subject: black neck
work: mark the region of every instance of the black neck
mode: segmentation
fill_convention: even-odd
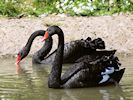
[[[25,46],[26,49],[27,47],[27,51],[29,54],[30,49],[34,39],[38,36],[43,36],[45,32],[44,30],[41,30],[37,31],[33,33],[32,34],[29,38]]]
[[[51,73],[49,77],[48,83],[49,87],[58,88],[60,87],[61,83],[61,78],[62,68],[63,58],[64,44],[64,35],[65,34],[62,33],[58,34],[58,36],[59,40],[58,38],[59,42],[58,40],[58,47],[55,57],[54,61],[52,65],[52,68]]]
[[[36,52],[38,57],[41,59],[45,59],[43,58],[46,57],[49,52],[51,51],[52,47],[53,41],[52,37],[49,37],[45,42],[42,48]]]

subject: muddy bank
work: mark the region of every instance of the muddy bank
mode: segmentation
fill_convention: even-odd
[[[119,53],[132,54],[133,52],[133,15],[129,14],[131,15],[117,15],[111,16],[91,17],[69,17],[63,16],[63,17],[55,15],[53,16],[49,16],[41,18],[31,18],[13,19],[9,19],[1,18],[0,21],[0,56],[11,55],[16,55],[19,50],[26,44],[27,40],[32,33],[37,30],[43,29],[46,30],[47,26],[52,25],[56,25],[60,26],[63,30],[65,35],[65,42],[70,42],[68,41],[84,38],[84,39],[88,37],[89,36],[93,38],[93,39],[96,38],[100,37],[105,41],[106,45],[106,49],[117,49],[118,54]],[[39,49],[42,45],[41,41],[40,43],[40,39],[39,37],[34,41],[34,45],[33,45],[31,50],[30,55]],[[54,47],[56,46],[57,42],[57,40],[55,40]]]

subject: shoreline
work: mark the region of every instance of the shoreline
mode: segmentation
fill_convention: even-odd
[[[65,42],[68,42],[73,40],[82,39],[80,38],[86,39],[89,35],[92,39],[100,37],[101,38],[105,41],[106,49],[108,50],[112,49],[116,49],[117,50],[117,54],[124,54],[128,55],[133,54],[133,14],[126,14],[124,15],[102,16],[98,17],[72,17],[53,15],[48,16],[41,18],[30,18],[12,19],[0,18],[0,46],[1,44],[0,51],[0,58],[8,56],[15,56],[20,49],[25,45],[29,37],[34,31],[44,29],[42,30],[46,30],[48,25],[57,25],[62,28],[63,31],[65,36]],[[40,38],[38,36],[33,43],[33,45],[31,48],[30,56],[36,51],[44,44],[40,42]],[[58,40],[54,39],[54,49],[57,45],[57,41]]]

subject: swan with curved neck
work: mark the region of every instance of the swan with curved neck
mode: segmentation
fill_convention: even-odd
[[[80,61],[82,59],[79,59],[79,58],[85,55],[90,55],[90,60],[93,60],[97,58],[102,56],[103,55],[109,55],[115,53],[115,50],[107,51],[96,51],[96,49],[104,49],[105,47],[104,41],[103,40],[99,38],[92,40],[91,39],[89,36],[86,40],[80,39],[82,40],[77,40],[69,42],[70,43],[65,43],[63,59],[63,63],[72,63]],[[51,64],[53,62],[56,50],[52,52],[52,53],[48,55],[48,54],[50,51],[52,47],[53,42],[52,38],[49,38],[49,39],[45,41],[45,43],[42,48],[35,53],[33,55],[32,59],[32,63],[37,64]],[[44,30],[37,30],[39,31],[35,31],[29,38],[25,46],[24,46],[22,50],[20,50],[17,56],[16,62],[17,64],[23,59],[27,56],[30,51],[31,46],[34,39],[38,36],[42,36],[46,33],[45,32]],[[96,55],[92,55],[92,53],[94,54]],[[81,58],[83,59],[85,57]]]
[[[16,60],[16,64],[19,64],[22,59],[23,59],[29,54],[31,47],[32,44],[34,39],[38,36],[43,36],[45,32],[44,30],[37,30],[39,31],[35,31],[29,38],[25,46],[18,52]],[[42,48],[33,55],[32,60],[33,63],[41,63],[41,62],[44,58],[50,51],[52,48],[53,41],[52,38],[49,38],[44,44]],[[51,52],[50,56],[52,54]]]
[[[49,88],[76,88],[85,87],[96,86],[107,85],[112,84],[119,83],[120,79],[121,79],[125,69],[123,69],[119,70],[119,64],[116,58],[117,57],[111,56],[104,56],[99,59],[96,60],[91,62],[86,60],[87,61],[80,62],[73,65],[69,70],[65,72],[63,76],[61,78],[62,68],[63,59],[64,41],[64,35],[62,30],[57,26],[50,26],[45,33],[44,38],[44,40],[46,40],[53,35],[56,34],[58,35],[58,48],[56,52],[55,58],[53,63],[52,66],[51,72],[48,79],[48,84]],[[103,79],[102,78],[101,72],[108,68],[107,66],[110,66],[117,70],[118,71],[113,70],[115,71],[109,75],[108,74],[109,78],[106,82],[101,83],[99,82]]]

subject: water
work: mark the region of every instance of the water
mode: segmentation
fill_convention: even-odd
[[[50,68],[51,67],[42,65],[43,66],[32,65],[31,60],[31,58],[23,59],[25,60],[21,62],[21,68],[23,69],[16,69],[16,67],[14,63],[15,59],[0,59],[0,99],[3,100],[133,100],[133,75],[133,56],[119,56],[120,60],[122,64],[122,67],[125,67],[126,69],[125,73],[120,83],[120,86],[116,86],[96,87],[90,88],[70,89],[49,89],[47,85],[47,83],[48,75],[50,71]],[[64,72],[66,68],[67,69],[66,65],[63,69]]]

